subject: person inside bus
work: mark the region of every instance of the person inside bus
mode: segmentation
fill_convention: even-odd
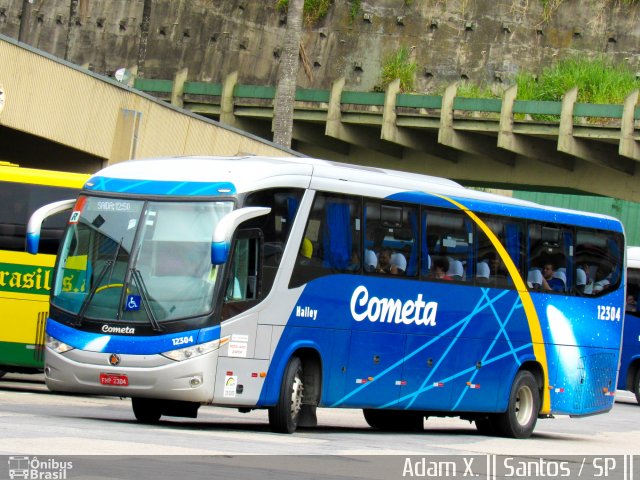
[[[507,271],[505,266],[500,256],[497,252],[493,252],[482,261],[488,264],[490,273],[490,278],[492,282],[499,286],[503,286],[505,284],[507,277]]]
[[[542,272],[543,277],[541,287],[542,289],[547,291],[562,292],[566,289],[565,284],[555,270],[554,265],[548,262],[543,265]]]
[[[385,246],[380,252],[378,256],[378,262],[377,273],[383,273],[387,274],[392,273],[392,269],[391,258],[393,253],[391,249]]]
[[[373,227],[367,228],[367,242],[364,251],[364,270],[367,272],[374,272],[379,271],[379,259],[378,261],[379,254],[375,252],[381,252],[385,234],[384,229],[380,227],[371,226]]]
[[[445,257],[438,257],[432,260],[432,267],[431,278],[441,280],[453,280],[447,273],[449,269],[449,260]]]
[[[596,294],[601,292],[609,288],[611,283],[612,273],[608,268],[603,265],[598,265],[595,275],[595,280],[592,287],[591,292],[592,294]]]
[[[628,294],[626,300],[625,312],[637,312],[637,302],[633,294]]]

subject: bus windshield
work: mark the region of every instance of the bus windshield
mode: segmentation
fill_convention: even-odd
[[[60,253],[51,304],[75,315],[79,325],[85,319],[133,323],[149,322],[158,331],[162,322],[206,314],[212,310],[213,292],[219,267],[211,264],[211,248],[212,234],[219,220],[233,209],[233,202],[162,202],[80,196],[74,208]]]

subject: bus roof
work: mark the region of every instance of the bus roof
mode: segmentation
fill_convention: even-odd
[[[77,173],[50,170],[23,168],[17,165],[6,162],[0,162],[0,181],[33,184],[61,187],[75,188],[80,189],[88,179],[90,175]]]
[[[622,224],[615,217],[540,205],[533,202],[466,188],[456,182],[438,177],[366,166],[362,166],[306,157],[261,157],[257,156],[223,157],[186,156],[138,160],[119,163],[108,167],[96,173],[85,186],[88,190],[150,194],[155,193],[191,195],[200,194],[240,193],[272,187],[290,187],[307,188],[381,198],[391,198],[407,201],[425,202],[425,194],[450,198],[461,203],[470,210],[490,214],[509,215],[546,221],[622,231]],[[160,182],[169,184],[166,191],[161,191],[156,187]],[[209,184],[220,190],[202,187]]]

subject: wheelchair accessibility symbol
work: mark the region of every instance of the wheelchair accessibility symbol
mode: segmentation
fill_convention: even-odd
[[[141,301],[141,296],[137,295],[129,295],[126,300],[125,310],[128,311],[136,311],[140,309]]]

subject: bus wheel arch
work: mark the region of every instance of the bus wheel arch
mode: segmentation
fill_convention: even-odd
[[[525,364],[518,370],[512,383],[506,412],[494,415],[493,419],[497,433],[503,436],[513,438],[528,438],[534,430],[541,407],[542,387],[544,383],[541,369],[533,362],[529,364]]]
[[[633,393],[634,393],[637,402],[640,404],[640,358],[636,358],[628,367],[626,377],[625,388]]]

